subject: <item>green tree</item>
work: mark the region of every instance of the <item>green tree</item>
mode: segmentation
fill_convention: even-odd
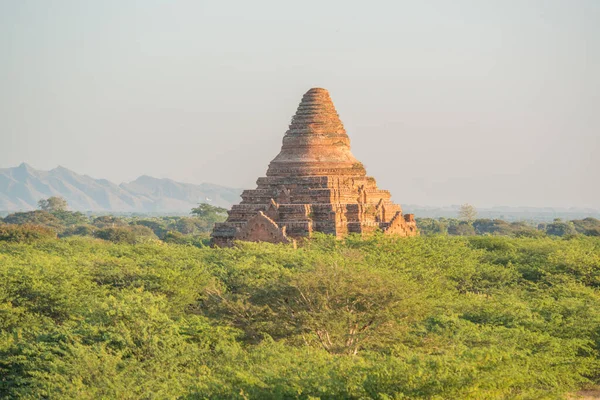
[[[175,225],[177,231],[185,235],[194,234],[197,230],[197,226],[193,218],[187,218],[183,217],[185,218],[180,218]]]
[[[590,217],[580,220],[576,220],[570,221],[573,223],[574,227],[578,233],[581,233],[588,236],[600,236],[600,220]]]
[[[38,207],[43,211],[51,212],[58,211],[66,211],[68,207],[68,203],[64,198],[57,196],[53,196],[46,199],[40,199],[38,202]]]
[[[142,219],[140,220],[136,220],[130,224],[133,225],[139,225],[147,227],[153,231],[158,238],[162,239],[168,231],[167,225],[164,221],[156,219]]]
[[[4,225],[0,225],[0,242],[6,241],[7,242],[30,243],[50,239],[54,239],[58,236],[55,231],[46,227],[38,225],[30,225],[26,224],[22,225],[13,225],[8,224]]]
[[[202,203],[197,207],[192,209],[191,213],[198,217],[206,220],[210,222],[218,222],[224,220],[227,214],[227,209],[220,207],[209,205],[211,204]]]
[[[108,227],[100,229],[94,232],[94,237],[116,243],[125,243],[134,244],[136,241],[136,236],[133,230],[128,227],[118,226],[120,227]]]
[[[55,216],[47,211],[35,210],[36,211],[24,212],[19,212],[10,214],[4,218],[4,222],[8,224],[14,224],[21,225],[25,224],[34,225],[39,225],[51,228],[59,231],[63,229],[64,227],[61,221]]]
[[[62,232],[60,236],[61,238],[65,237],[76,236],[92,236],[97,229],[94,225],[82,224],[80,225],[75,225],[68,227]]]
[[[87,224],[89,220],[87,216],[80,212],[74,212],[62,210],[58,210],[56,211],[52,211],[51,214],[58,218],[64,226],[70,226],[83,224]]]
[[[513,231],[510,224],[502,220],[496,219],[492,220],[488,219],[475,219],[472,223],[476,233],[481,235],[486,234],[505,235],[510,235]]]
[[[417,218],[416,220],[417,226],[421,235],[431,235],[440,234],[444,235],[448,233],[448,224],[445,218],[436,219],[430,218]]]
[[[472,224],[466,221],[461,221],[457,224],[453,224],[448,227],[448,234],[458,236],[471,236],[476,234],[475,230]]]
[[[256,340],[262,331],[273,338],[286,338],[292,342],[320,347],[331,353],[356,355],[361,349],[375,349],[392,343],[405,333],[409,322],[421,314],[422,308],[413,298],[417,296],[418,291],[414,284],[389,271],[335,265],[319,265],[314,269],[261,286],[239,287],[239,292],[225,293],[218,287],[209,288],[207,306],[223,318],[230,318],[233,324],[245,330],[249,340]]]
[[[207,232],[202,234],[196,235],[185,235],[177,231],[168,231],[164,236],[163,241],[166,243],[199,247],[206,247],[210,246],[210,237]]]
[[[125,221],[122,219],[114,216],[108,215],[104,215],[106,216],[102,216],[96,217],[93,221],[93,225],[100,228],[111,227],[122,227],[127,225]]]
[[[134,234],[137,241],[144,240],[157,240],[158,238],[152,230],[148,227],[141,225],[132,225],[128,227]]]
[[[546,225],[546,234],[553,236],[564,236],[575,235],[577,232],[573,223],[571,222],[565,222],[558,218],[553,220],[553,222]]]

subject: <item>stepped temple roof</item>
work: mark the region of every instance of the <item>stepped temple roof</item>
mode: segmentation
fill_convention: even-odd
[[[327,90],[318,88],[312,88],[304,95],[300,104],[283,139],[283,143],[281,151],[270,164],[266,176],[329,175],[354,175],[358,172],[356,167],[360,164],[350,151],[350,140],[338,115]],[[361,172],[365,175],[364,169]]]
[[[362,164],[352,155],[348,136],[327,90],[320,88],[312,88],[304,95],[287,131],[284,136],[281,151],[270,163],[265,177],[258,178],[256,189],[243,191],[241,203],[233,206],[226,221],[215,225],[212,235],[212,243],[217,246],[230,246],[234,240],[265,241],[276,243],[290,243],[300,238],[310,237],[313,232],[322,232],[342,237],[350,233],[366,234],[381,229],[384,233],[402,236],[417,236],[416,225],[412,214],[403,215],[400,205],[392,203],[388,191],[378,189],[374,178],[368,177]]]

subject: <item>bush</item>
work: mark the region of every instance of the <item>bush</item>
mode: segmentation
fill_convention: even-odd
[[[163,239],[164,242],[173,244],[184,245],[199,247],[205,247],[210,245],[210,238],[208,234],[191,236],[192,235],[185,235],[179,232],[175,231],[168,231],[165,235]]]
[[[545,231],[541,230],[538,230],[532,227],[533,228],[525,228],[519,229],[514,232],[515,237],[539,238],[547,236],[546,235]]]
[[[12,224],[25,225],[23,224],[38,225],[48,227],[56,230],[60,230],[64,228],[62,223],[59,218],[48,212],[44,211],[36,210],[37,211],[23,212],[19,212],[8,215],[4,219],[5,224]]]
[[[97,230],[94,234],[94,237],[105,240],[115,243],[123,243],[134,244],[136,241],[136,236],[132,229],[125,227],[108,227]]]
[[[448,233],[448,222],[444,219],[422,218],[416,218],[417,227],[421,235],[431,235],[442,234],[444,235]]]
[[[471,236],[476,234],[475,230],[473,226],[467,222],[466,221],[462,221],[455,225],[450,225],[448,228],[448,234],[458,236]]]
[[[51,211],[51,214],[59,220],[63,225],[68,226],[79,225],[88,223],[88,219],[85,215],[80,212],[74,212],[63,210]]]
[[[159,238],[162,239],[168,230],[164,221],[158,220],[143,219],[141,220],[135,220],[130,224],[133,226],[137,225],[146,227],[152,230],[155,235]]]
[[[577,232],[573,223],[571,222],[564,222],[559,219],[555,219],[554,222],[546,225],[546,234],[553,236],[558,236],[562,237],[564,236],[569,237],[575,235]]]
[[[0,225],[0,241],[24,243],[31,243],[44,240],[54,239],[58,236],[55,231],[49,228],[43,226],[27,224],[23,225],[8,224]]]
[[[152,240],[158,240],[158,238],[152,230],[148,227],[141,225],[132,225],[128,228],[133,232],[137,241]]]
[[[99,228],[125,226],[127,225],[122,219],[117,217],[108,215],[109,216],[104,216],[96,217],[93,221],[93,225]]]
[[[577,232],[584,234],[588,236],[600,236],[600,220],[593,218],[589,217],[582,220],[575,220],[571,221],[573,224]]]
[[[600,227],[596,227],[594,228],[586,229],[585,231],[585,235],[590,236],[600,236]]]
[[[98,229],[92,225],[86,225],[77,225],[66,228],[60,235],[60,237],[81,236],[94,236],[94,232]]]
[[[496,220],[484,219],[478,219],[473,222],[473,226],[476,233],[480,235],[487,234],[504,235],[508,235],[512,233],[511,225],[506,222],[502,220],[494,219]]]

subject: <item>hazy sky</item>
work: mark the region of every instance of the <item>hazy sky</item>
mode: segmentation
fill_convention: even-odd
[[[281,140],[304,92],[314,86],[328,88],[352,142],[353,153],[398,203],[432,205],[471,203],[477,206],[510,205],[600,207],[600,0],[323,1],[71,0],[0,0],[0,168],[14,166],[24,161],[41,170],[62,165],[77,172],[118,182],[129,181],[143,174],[194,183],[208,182],[251,189],[280,149]]]

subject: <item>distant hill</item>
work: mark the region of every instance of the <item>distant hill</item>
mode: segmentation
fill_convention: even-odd
[[[241,189],[235,189],[207,183],[197,185],[176,182],[170,179],[159,179],[147,176],[142,176],[131,182],[118,185],[104,179],[96,179],[86,175],[81,175],[60,166],[49,171],[36,170],[24,162],[19,167],[0,169],[0,210],[5,212],[36,209],[38,200],[52,196],[60,196],[66,198],[71,210],[103,212],[151,212],[164,213],[173,212],[188,212],[199,203],[203,202],[227,208],[240,200]]]
[[[187,213],[199,203],[203,202],[227,208],[234,204],[239,203],[242,190],[206,183],[197,185],[176,182],[170,179],[159,179],[144,175],[131,182],[118,185],[104,179],[96,179],[86,175],[81,175],[61,166],[48,171],[37,170],[23,162],[19,167],[0,169],[0,213],[35,209],[39,199],[54,196],[64,197],[68,201],[71,210],[82,211],[120,213]],[[551,221],[555,218],[574,219],[589,217],[600,218],[600,210],[581,208],[504,207],[481,208],[477,208],[479,218],[497,218],[511,221],[516,220]],[[403,204],[404,213],[414,213],[416,217],[427,218],[456,218],[460,207],[456,205],[441,207]]]

